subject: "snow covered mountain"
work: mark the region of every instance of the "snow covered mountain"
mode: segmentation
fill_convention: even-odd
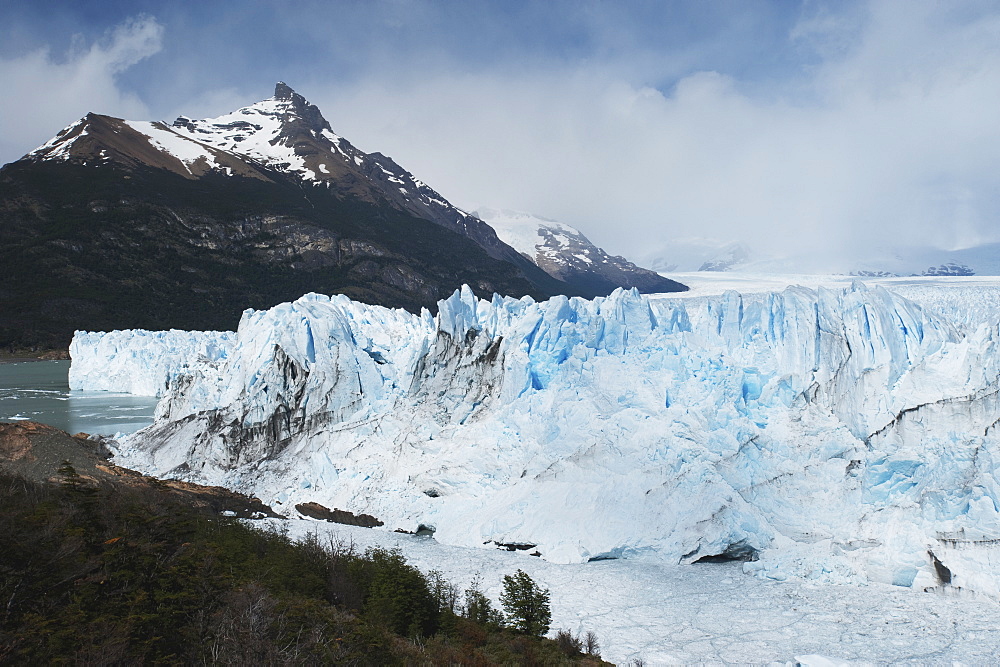
[[[694,237],[690,238],[671,239],[666,246],[647,253],[645,257],[640,258],[646,265],[659,272],[726,271],[741,268],[753,258],[754,254],[744,243],[730,241],[726,242],[712,239]]]
[[[637,266],[623,257],[610,255],[592,243],[578,230],[568,225],[525,213],[508,210],[480,208],[473,214],[491,224],[500,238],[554,277],[570,283],[590,285],[595,293],[605,293],[618,287],[635,288],[644,293],[673,292],[684,289],[683,285]]]
[[[749,273],[814,274],[840,274],[864,277],[891,276],[978,275],[1000,275],[1000,243],[988,243],[952,250],[932,246],[904,245],[889,247],[860,247],[836,252],[822,248],[790,255],[779,255],[768,252],[767,248],[751,248],[742,243],[699,238],[674,239],[665,247],[651,252],[639,259],[654,270],[666,273],[704,271],[740,271]]]
[[[262,168],[293,176],[306,183],[335,187],[341,195],[353,195],[368,201],[385,200],[398,209],[438,224],[476,240],[493,258],[510,257],[509,248],[505,248],[488,225],[450,204],[441,195],[381,153],[366,154],[335,133],[318,108],[282,82],[278,82],[273,97],[216,118],[196,120],[181,116],[169,126],[161,122],[129,121],[91,114],[57,134],[54,138],[25,157],[32,162],[44,160],[151,163],[190,179],[199,178],[213,171],[271,181]]]
[[[927,246],[910,246],[876,249],[853,263],[852,268],[853,273],[870,272],[879,272],[901,276],[922,275],[1000,275],[1000,243],[987,243],[959,249],[949,250]]]
[[[127,438],[116,455],[124,464],[147,472],[225,486],[256,495],[286,512],[306,501],[377,516],[390,529],[434,529],[437,540],[463,546],[512,545],[560,562],[625,557],[690,562],[707,557],[749,559],[744,568],[770,578],[800,577],[842,582],[878,581],[921,588],[943,587],[1000,595],[1000,570],[993,550],[1000,539],[1000,391],[1000,359],[995,307],[986,318],[953,321],[878,287],[857,283],[845,290],[790,288],[777,293],[655,300],[624,290],[592,301],[573,298],[478,300],[468,288],[440,303],[437,316],[366,306],[342,296],[309,295],[266,311],[247,311],[226,357],[198,363],[169,382],[154,425]],[[80,377],[92,377],[108,354],[93,335],[75,347]],[[123,334],[114,346],[146,349],[139,355],[185,357],[162,349],[154,337]]]
[[[498,238],[491,226],[448,203],[445,198],[381,153],[364,153],[335,133],[316,107],[280,82],[273,97],[217,118],[198,120],[182,117],[171,123],[122,120],[92,113],[58,133],[53,139],[0,171],[0,264],[5,287],[0,293],[0,344],[66,346],[75,329],[148,328],[233,329],[244,307],[265,308],[308,292],[344,293],[363,301],[414,310],[433,306],[465,282],[485,298],[495,292],[519,296],[608,294],[615,285],[571,284],[552,277]]]
[[[397,164],[389,157],[377,152],[366,154],[335,133],[317,107],[280,81],[276,86],[274,97],[217,118],[198,120],[180,117],[172,125],[171,130],[194,141],[241,156],[289,174],[294,174],[306,182],[322,184],[367,199],[379,198],[419,218],[430,220],[476,241],[493,257],[510,259],[509,248],[504,247],[489,226],[446,201],[444,197]]]

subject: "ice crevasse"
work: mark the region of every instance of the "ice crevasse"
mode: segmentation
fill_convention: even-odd
[[[214,356],[179,349],[141,332],[114,332],[116,349],[136,348],[123,359],[171,358],[184,369],[160,362],[165,387],[154,424],[121,442],[115,458],[122,464],[155,474],[240,489],[292,515],[295,504],[308,501],[376,516],[391,530],[432,526],[439,541],[467,546],[518,545],[557,562],[623,557],[690,562],[709,556],[749,559],[744,569],[771,578],[803,577],[835,582],[881,581],[906,586],[1000,593],[1000,554],[997,325],[962,329],[879,287],[857,283],[843,291],[794,287],[775,293],[743,296],[735,292],[696,300],[654,300],[626,290],[601,299],[477,299],[467,287],[439,303],[438,314],[413,314],[315,294],[263,311],[246,311],[236,332]],[[98,382],[100,359],[101,334],[75,340],[74,373]]]

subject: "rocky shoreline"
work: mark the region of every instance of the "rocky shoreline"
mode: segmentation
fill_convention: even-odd
[[[4,352],[0,352],[0,364],[9,363],[15,363],[41,361],[64,360],[69,360],[70,358],[68,347],[37,352],[20,350]]]

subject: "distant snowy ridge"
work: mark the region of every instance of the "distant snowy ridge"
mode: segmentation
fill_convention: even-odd
[[[655,248],[635,258],[644,265],[661,272],[728,271],[767,274],[842,274],[862,277],[923,276],[1000,275],[1000,243],[986,243],[958,249],[948,249],[930,246],[908,245],[852,248],[848,251],[820,248],[789,255],[767,246],[751,247],[739,242],[697,238],[670,239],[664,247]]]
[[[683,291],[687,287],[634,264],[623,257],[610,255],[603,249],[595,245],[581,232],[572,226],[526,213],[508,210],[479,208],[473,214],[486,222],[494,229],[501,240],[515,249],[553,277],[575,284],[590,285],[596,294],[608,294],[615,286],[635,288],[644,293]]]
[[[652,301],[636,293],[619,291],[605,299],[477,300],[467,289],[440,303],[439,315],[417,315],[316,295],[243,316],[234,347],[225,358],[171,384],[154,425],[127,438],[117,453],[118,462],[141,470],[249,491],[287,512],[304,500],[375,515],[390,529],[434,525],[438,541],[461,545],[518,544],[560,563],[610,557],[648,557],[683,563],[714,555],[760,559],[745,566],[762,576],[848,582],[879,581],[917,587],[947,587],[1000,595],[1000,571],[990,546],[1000,535],[1000,479],[997,325],[984,325],[966,333],[887,290],[858,283],[845,290],[791,288],[779,293]]]
[[[165,393],[171,382],[181,375],[190,375],[200,366],[217,362],[225,358],[234,346],[236,336],[235,332],[209,332],[128,330],[108,332],[76,332],[70,346],[71,367],[69,373],[69,385],[71,389],[124,392],[144,396],[159,396]]]
[[[584,242],[590,243],[577,229],[568,225],[525,213],[502,209],[479,208],[473,213],[487,222],[496,230],[499,237],[506,243],[535,262],[538,255],[546,256],[555,261],[565,261],[562,251],[570,247],[571,239],[578,237],[583,238]],[[581,257],[581,261],[593,262],[589,252]]]
[[[661,272],[725,271],[741,269],[743,265],[751,261],[757,254],[744,244],[740,242],[697,237],[671,239],[662,247],[651,246],[645,253],[637,258],[644,265]]]

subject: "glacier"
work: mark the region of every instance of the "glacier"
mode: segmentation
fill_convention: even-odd
[[[70,389],[81,390],[122,392],[142,396],[161,396],[173,381],[197,367],[218,362],[226,357],[235,342],[236,333],[211,331],[205,332],[173,330],[163,331],[131,330],[127,331],[99,332],[76,331],[69,350],[72,361],[68,377]]]
[[[834,583],[876,583],[1000,596],[997,427],[1000,416],[996,318],[958,323],[878,286],[856,282],[843,289],[792,287],[776,292],[665,300],[620,290],[603,299],[477,299],[467,287],[420,315],[314,294],[262,311],[249,310],[213,354],[203,353],[208,337],[169,341],[146,332],[81,333],[74,341],[73,372],[81,388],[127,389],[134,382],[162,392],[155,423],[118,443],[116,462],[148,473],[229,487],[256,495],[291,517],[304,501],[377,516],[388,530],[433,529],[435,540],[451,545],[524,549],[556,563],[623,558],[689,564],[705,557],[742,560],[744,570],[772,580],[799,578]],[[117,351],[113,365],[101,348]]]

